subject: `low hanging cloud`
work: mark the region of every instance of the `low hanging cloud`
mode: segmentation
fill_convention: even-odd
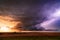
[[[60,3],[58,1],[56,2],[56,1],[48,1],[46,0],[46,1],[43,1],[41,0],[39,1],[39,0],[33,1],[33,0],[30,0],[30,1],[25,1],[23,0],[23,1],[18,1],[18,0],[15,0],[13,1],[11,0],[11,1],[4,1],[4,2],[2,1],[0,5],[0,16],[9,16],[15,19],[15,21],[19,21],[22,22],[23,25],[23,27],[21,28],[30,30],[31,28],[35,28],[36,27],[36,29],[41,28],[41,27],[46,28],[44,26],[41,26],[41,22],[43,24],[44,22],[47,21],[51,19],[49,17],[50,17],[50,15],[52,15],[55,12],[56,9],[60,7],[60,5],[59,5]],[[34,26],[40,24],[39,26]],[[30,29],[27,28],[30,28]],[[18,25],[19,26],[19,25]],[[31,28],[30,28],[31,27]],[[44,29],[45,30],[45,29]]]

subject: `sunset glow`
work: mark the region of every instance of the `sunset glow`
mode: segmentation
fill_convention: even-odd
[[[14,21],[10,21],[15,19],[12,18],[7,16],[6,17],[2,16],[0,16],[0,32],[18,32],[20,30],[15,29],[16,25],[19,23],[21,22]]]

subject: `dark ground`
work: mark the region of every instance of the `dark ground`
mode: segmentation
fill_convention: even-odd
[[[31,36],[33,37],[8,37],[4,38],[6,37],[0,38],[0,40],[60,40],[60,36],[56,36],[52,37],[51,35],[51,37],[47,36],[42,36],[38,37],[34,36],[35,37]]]
[[[23,32],[25,33],[21,32],[19,33],[0,33],[0,40],[60,40],[60,32]]]

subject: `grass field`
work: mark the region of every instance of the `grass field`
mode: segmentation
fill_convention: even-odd
[[[0,40],[60,40],[60,32],[21,32],[19,33],[0,33]],[[42,37],[42,35],[43,35],[43,36]]]
[[[42,36],[38,37],[34,36],[36,37],[31,36],[33,37],[1,37],[0,40],[60,40],[60,36],[56,36],[52,37],[44,36],[45,37]]]

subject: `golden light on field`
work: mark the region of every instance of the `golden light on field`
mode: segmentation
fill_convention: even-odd
[[[15,19],[8,16],[0,16],[0,32],[18,32],[19,30],[15,28],[18,23],[21,23],[13,20],[15,20]]]

